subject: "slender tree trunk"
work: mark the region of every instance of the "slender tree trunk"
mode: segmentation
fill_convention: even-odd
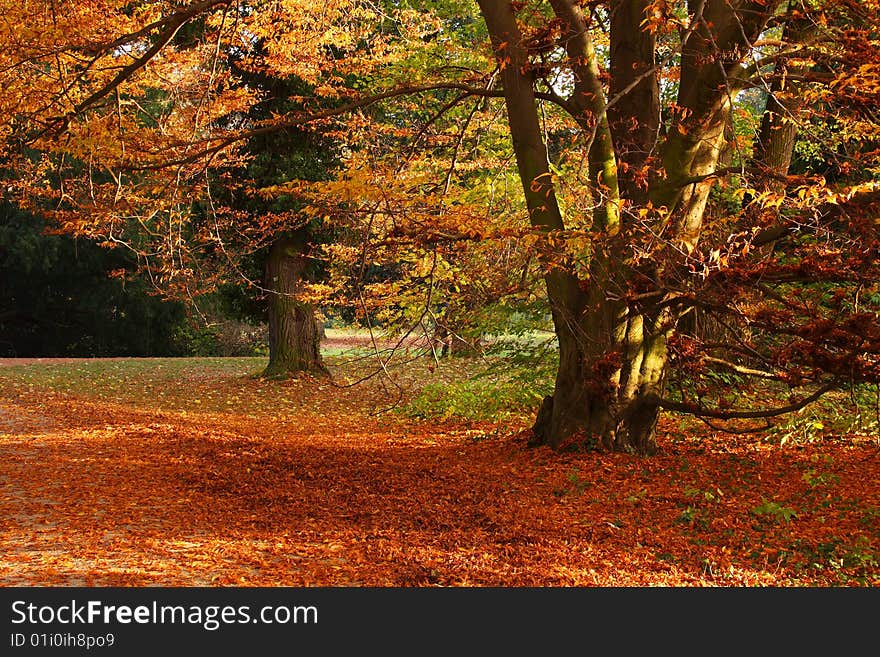
[[[480,355],[482,351],[482,341],[479,335],[474,338],[466,337],[466,323],[457,319],[461,312],[456,312],[447,307],[437,321],[433,337],[434,344],[439,346],[439,356],[444,357],[475,357]],[[467,308],[463,314],[467,316]]]
[[[797,77],[808,72],[807,68],[791,64],[788,58],[780,58],[776,64],[755,148],[754,159],[776,175],[783,176],[788,174],[792,158],[804,102],[801,92],[803,86],[797,81]],[[801,43],[812,36],[817,28],[802,18],[788,20],[783,30],[783,41],[790,43]],[[790,1],[789,11],[793,8]]]
[[[633,206],[641,205],[647,198],[649,161],[657,144],[661,116],[659,83],[656,68],[656,40],[653,33],[643,29],[642,25],[654,3],[649,0],[611,0],[611,31],[613,35],[610,52],[611,74],[608,99],[616,101],[607,110],[609,125],[619,166],[624,174],[620,176],[621,195]]]
[[[297,300],[296,296],[306,272],[308,263],[306,236],[300,233],[280,238],[272,245],[265,264],[265,287],[271,291],[269,299],[269,364],[262,375],[269,377],[286,377],[302,372],[327,374],[319,352],[320,336],[314,306]]]
[[[771,86],[771,92],[768,96],[766,109],[763,116],[756,148],[755,159],[774,173],[781,175],[787,175],[791,163],[798,127],[796,118],[803,104],[802,100],[797,97],[782,98],[779,94],[783,91],[783,82],[776,79]]]

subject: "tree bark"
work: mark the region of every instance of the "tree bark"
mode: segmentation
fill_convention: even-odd
[[[655,452],[654,430],[659,409],[655,400],[665,364],[665,343],[656,332],[663,322],[645,320],[639,311],[630,312],[625,303],[607,296],[606,291],[623,282],[620,258],[615,256],[612,244],[593,257],[591,282],[585,286],[550,253],[543,255],[547,269],[545,281],[560,352],[554,394],[544,402],[535,423],[533,444],[547,444],[558,450],[574,441],[614,450],[649,453]],[[501,72],[509,125],[520,178],[532,225],[548,232],[566,229],[556,198],[542,137],[532,79],[528,72],[528,56],[509,1],[478,0],[499,61],[505,62]],[[620,229],[619,194],[616,165],[596,56],[578,6],[568,0],[552,0],[551,6],[567,27],[565,35],[567,51],[577,72],[574,99],[581,112],[576,118],[593,136],[590,152],[591,179],[597,180],[596,196],[602,198],[594,220],[604,235],[612,238]]]
[[[664,144],[658,144],[659,108],[654,36],[640,24],[650,3],[640,0],[613,0],[612,6],[610,99],[606,99],[599,62],[586,18],[576,0],[548,0],[562,33],[561,39],[573,77],[573,91],[567,105],[589,140],[588,160],[593,202],[593,245],[588,279],[581,281],[552,248],[543,254],[545,281],[559,347],[560,361],[553,395],[545,399],[535,423],[533,444],[546,444],[558,449],[573,442],[646,455],[656,451],[655,431],[667,368],[667,341],[678,319],[663,287],[663,260],[675,263],[697,246],[708,196],[723,148],[741,59],[780,0],[692,0],[688,3],[696,21],[683,46],[677,117]],[[564,236],[565,226],[546,157],[529,57],[512,3],[505,0],[478,0],[499,64],[507,114],[519,174],[532,226]],[[641,220],[639,212],[620,212],[624,204],[643,206],[665,209],[665,218]],[[665,240],[645,256],[632,256],[661,233]],[[655,150],[662,169],[648,176],[644,167]]]
[[[778,177],[787,175],[790,167],[803,107],[805,102],[801,94],[802,85],[796,81],[797,77],[808,72],[809,68],[790,64],[789,58],[783,57],[777,60],[755,148],[754,159]],[[792,18],[787,21],[783,29],[783,43],[798,44],[813,36],[816,27],[803,18]],[[793,9],[791,1],[789,10]],[[789,79],[790,74],[795,80]]]
[[[653,3],[649,0],[612,0],[611,7],[610,81],[609,100],[615,103],[608,108],[608,119],[618,163],[624,174],[620,176],[621,195],[632,205],[642,204],[647,198],[649,160],[654,153],[658,138],[661,112],[660,103],[659,76],[656,67],[656,39],[653,33],[641,27]]]
[[[300,232],[280,238],[272,245],[265,263],[265,287],[269,291],[269,363],[262,375],[268,377],[288,377],[304,372],[326,375],[327,371],[320,355],[320,336],[314,305],[298,301],[297,296],[308,267],[307,236]]]
[[[654,454],[657,450],[655,431],[660,409],[658,403],[662,395],[667,358],[666,340],[672,327],[672,319],[667,310],[657,312],[652,316],[643,309],[629,308],[624,304],[605,301],[593,312],[586,313],[580,325],[559,331],[560,362],[553,396],[545,398],[534,426],[532,444],[546,444],[558,450],[572,444],[640,454]]]

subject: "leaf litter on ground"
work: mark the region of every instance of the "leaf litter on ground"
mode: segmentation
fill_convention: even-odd
[[[254,376],[264,364],[260,359],[98,359],[75,361],[43,359],[0,366],[0,585],[181,586],[872,586],[880,585],[880,485],[877,438],[838,435],[806,444],[771,444],[759,437],[716,434],[699,424],[684,426],[674,417],[660,423],[661,454],[650,458],[590,451],[559,453],[527,446],[529,415],[507,417],[503,422],[420,419],[385,410],[431,378],[426,367],[413,368],[394,386],[374,377],[353,387],[333,383],[362,374],[340,360],[331,362],[334,380],[311,377],[269,382]]]

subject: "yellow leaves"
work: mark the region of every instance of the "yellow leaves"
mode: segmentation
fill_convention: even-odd
[[[349,261],[353,261],[361,251],[357,246],[347,245],[340,243],[322,244],[322,250],[328,260]]]
[[[535,177],[530,183],[530,191],[534,193],[539,193],[549,198],[549,197],[553,190],[553,175],[548,172]]]
[[[296,296],[297,300],[307,304],[321,305],[328,302],[332,297],[338,291],[337,287],[324,283],[306,283],[302,285],[301,289]]]
[[[837,194],[835,199],[829,202],[839,203],[852,200],[861,195],[876,193],[880,190],[880,182],[875,181],[871,181],[846,187],[842,191]]]
[[[786,200],[786,196],[784,193],[780,193],[773,191],[764,191],[755,196],[754,201],[755,203],[764,208],[771,209],[779,209]]]
[[[720,248],[710,250],[708,258],[709,263],[715,265],[719,268],[725,268],[728,263],[728,254],[723,254]]]
[[[308,82],[320,84],[325,75],[339,68],[340,58],[344,56],[346,72],[367,76],[379,68],[404,59],[416,48],[425,46],[421,36],[437,30],[437,20],[428,13],[402,9],[382,11],[373,4],[348,0],[333,0],[316,4],[310,0],[286,0],[275,4],[274,11],[255,12],[242,29],[242,33],[262,38],[269,53],[264,62],[275,74],[296,76]],[[393,20],[396,29],[393,34],[381,29],[382,23]],[[324,89],[332,97],[339,93],[335,89]]]
[[[419,277],[426,277],[430,275],[435,275],[442,276],[444,270],[448,270],[448,265],[444,259],[440,256],[429,254],[425,254],[416,260],[414,274]]]
[[[736,198],[741,201],[747,196],[754,198],[758,193],[756,189],[747,185],[742,185],[732,190],[732,195]]]
[[[252,192],[255,196],[264,200],[272,200],[284,195],[296,194],[303,189],[303,181],[296,180],[287,182],[282,184],[265,186],[257,189]]]
[[[686,29],[687,25],[677,14],[676,9],[668,0],[654,0],[646,6],[644,11],[645,17],[640,23],[640,27],[644,30],[653,34],[668,34],[681,29]]]

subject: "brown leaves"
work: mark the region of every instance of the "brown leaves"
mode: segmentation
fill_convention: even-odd
[[[27,384],[49,363],[0,368],[0,527],[3,533],[0,582],[7,585],[207,585],[442,586],[801,585],[878,584],[874,560],[880,537],[880,464],[874,444],[831,440],[810,446],[772,447],[756,438],[723,438],[667,420],[660,425],[662,455],[648,459],[604,453],[558,453],[525,447],[526,427],[418,423],[370,415],[379,387],[335,388],[310,379],[273,383],[245,378],[259,366],[254,360],[105,361],[105,379],[83,377],[91,391],[55,394],[46,386],[70,386],[74,364],[65,365],[69,375]],[[797,514],[788,521],[777,520],[773,509],[793,509]],[[121,375],[138,363],[137,382]]]

